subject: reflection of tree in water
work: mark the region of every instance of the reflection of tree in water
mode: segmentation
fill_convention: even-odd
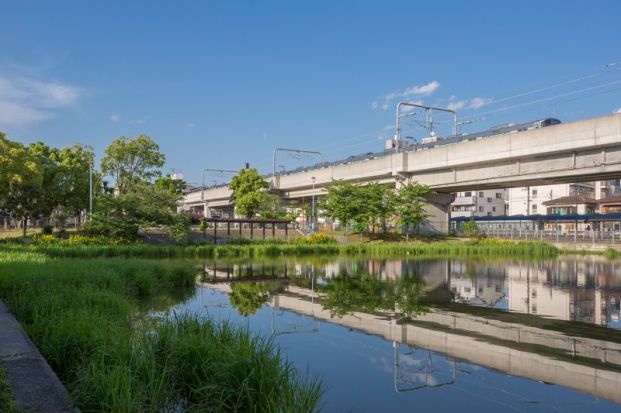
[[[245,316],[254,315],[259,308],[269,299],[269,295],[281,291],[283,287],[282,283],[274,281],[263,282],[239,282],[231,284],[232,291],[229,295],[230,302],[237,310],[241,316]]]
[[[330,310],[332,315],[340,317],[346,314],[354,312],[361,312],[372,313],[376,311],[391,312],[405,316],[411,316],[423,312],[426,308],[420,301],[423,294],[424,282],[417,277],[403,277],[397,280],[381,280],[369,274],[351,276],[342,274],[330,280],[328,284],[320,288],[325,295],[324,308]]]

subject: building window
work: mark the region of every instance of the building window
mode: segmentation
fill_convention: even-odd
[[[487,200],[488,203],[491,203],[492,202],[492,198],[488,197]]]
[[[487,216],[492,216],[492,212],[487,212]]]
[[[481,198],[485,197],[484,196],[484,192],[479,192],[479,195],[477,195]]]
[[[497,193],[495,194],[496,198],[497,199],[502,199],[502,193]]]
[[[478,208],[479,212],[484,212],[484,207],[483,206],[479,206]]]
[[[537,197],[537,191],[538,190],[534,189],[532,191],[532,196],[533,198]]]
[[[472,195],[472,194],[469,190],[468,192],[464,192],[464,197],[471,197]]]
[[[492,207],[492,211],[495,212],[496,212],[496,207]]]
[[[533,204],[531,208],[532,208],[532,212],[534,213],[537,212],[537,205],[535,204]]]

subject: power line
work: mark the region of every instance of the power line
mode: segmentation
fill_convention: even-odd
[[[617,69],[609,70],[604,70],[588,75],[583,76],[558,83],[552,85],[546,86],[541,87],[527,91],[518,93],[514,95],[504,97],[496,98],[492,98],[492,104],[500,103],[503,102],[534,94],[540,93],[544,91],[553,89],[573,83],[577,83],[582,81],[596,78],[603,75],[609,74],[615,71],[620,71],[621,68]],[[617,62],[606,65],[605,67],[613,66],[617,64],[621,64],[621,62]],[[477,110],[474,108],[467,108],[463,111],[473,110]]]
[[[621,79],[594,86],[593,86],[575,91],[568,92],[553,96],[539,99],[507,107],[505,107],[485,112],[479,113],[475,116],[481,116],[507,111],[512,109],[519,108],[560,98],[564,97],[578,94],[586,92],[621,83]],[[473,116],[469,117],[462,118],[460,119],[470,120],[474,118]]]

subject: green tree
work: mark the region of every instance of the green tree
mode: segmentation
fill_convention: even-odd
[[[62,206],[69,211],[79,216],[79,212],[88,209],[89,205],[90,179],[90,170],[94,160],[94,154],[93,149],[89,146],[76,144],[61,149],[58,154],[62,178],[60,185],[60,192],[62,195]],[[101,191],[102,182],[101,175],[93,170],[93,196]]]
[[[248,168],[246,169],[241,169],[237,175],[232,178],[229,187],[232,191],[232,198],[236,212],[246,217],[253,218],[259,213],[270,209],[270,197],[268,192],[269,184],[258,172],[255,168]]]
[[[23,184],[40,185],[42,177],[39,165],[22,144],[8,140],[4,133],[0,132],[0,205],[5,200],[11,189],[14,184]]]
[[[103,174],[111,176],[114,180],[116,188],[119,194],[124,194],[131,191],[135,186],[141,182],[148,181],[160,175],[160,168],[164,165],[165,157],[160,151],[159,147],[152,139],[145,135],[140,135],[135,138],[120,137],[113,141],[105,150],[104,156],[101,162],[101,170]]]
[[[37,199],[30,199],[30,202],[36,202],[37,206],[36,209],[38,213],[47,217],[51,216],[53,210],[59,206],[64,201],[64,195],[62,191],[65,176],[59,163],[59,152],[56,148],[52,148],[42,142],[37,142],[28,145],[27,150],[31,158],[38,164],[41,175],[41,184],[38,191],[32,189],[28,191],[30,195],[38,194]]]
[[[155,183],[154,181],[155,186],[158,190],[170,192],[182,197],[184,191],[186,187],[186,181],[179,179],[174,179],[170,176],[163,176],[156,178]]]
[[[362,187],[343,181],[335,181],[327,187],[327,194],[321,208],[323,215],[329,218],[336,219],[340,222],[347,233],[347,226],[353,222],[359,223],[368,221],[368,210],[365,198],[364,190]]]
[[[166,190],[158,189],[154,184],[142,183],[135,186],[133,191],[115,196],[111,195],[106,195],[99,198],[96,210],[90,222],[84,226],[86,231],[92,234],[133,240],[138,238],[138,233],[141,228],[148,228],[156,226],[162,226],[167,227],[172,238],[177,241],[184,241],[189,225],[186,217],[176,212],[177,204],[181,196]]]
[[[405,226],[406,240],[408,242],[410,229],[418,227],[423,219],[428,216],[424,208],[424,197],[432,193],[430,187],[416,183],[408,183],[400,188],[396,200],[396,212],[399,217],[399,221],[401,225]]]
[[[362,187],[361,188],[366,204],[366,214],[368,218],[368,223],[374,227],[378,222],[381,225],[382,231],[386,232],[386,220],[390,218],[395,213],[395,193],[387,186],[374,182]]]
[[[22,222],[22,228],[23,236],[26,237],[27,226],[27,222],[29,218],[37,217],[42,214],[43,207],[41,203],[42,196],[41,185],[34,183],[13,183],[9,192],[5,198],[4,204],[4,208],[10,211],[14,217]]]

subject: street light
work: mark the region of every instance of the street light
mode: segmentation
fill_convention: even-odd
[[[89,164],[89,220],[91,219],[93,210],[93,157],[89,157],[88,166]]]
[[[311,177],[312,181],[312,223],[311,221],[312,230],[315,230],[316,225],[315,222],[315,182],[316,178],[317,177],[313,176]]]

